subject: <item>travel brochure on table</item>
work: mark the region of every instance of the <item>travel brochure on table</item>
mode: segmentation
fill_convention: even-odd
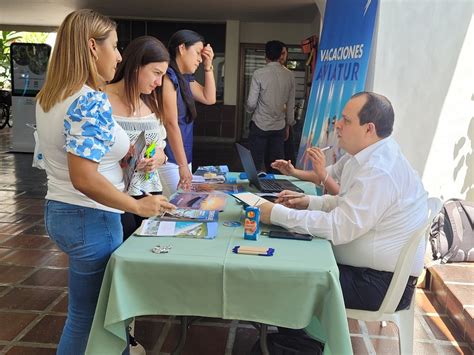
[[[193,182],[191,189],[192,191],[197,192],[213,192],[218,191],[230,194],[244,192],[245,190],[243,186],[244,185],[238,184],[216,183],[206,183],[194,184]]]
[[[220,211],[224,210],[226,204],[227,194],[221,192],[207,193],[185,192],[177,192],[170,197],[170,202],[177,207],[190,209],[203,210],[211,210]]]
[[[171,212],[165,212],[162,216],[158,217],[163,221],[184,221],[205,222],[214,222],[218,220],[218,211],[210,210],[212,211],[206,210],[197,210],[185,208],[178,208]]]
[[[136,234],[137,236],[157,237],[173,236],[178,237],[184,237],[200,239],[213,239],[217,236],[218,222],[184,222],[162,221],[156,218],[151,218],[143,221],[142,225]]]
[[[227,165],[218,165],[216,166],[199,166],[193,175],[192,183],[224,183],[226,178],[226,174],[230,171]]]

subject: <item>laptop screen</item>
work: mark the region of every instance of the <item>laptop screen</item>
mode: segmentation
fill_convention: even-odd
[[[250,151],[238,143],[236,143],[237,150],[242,164],[245,172],[247,175],[248,179],[252,185],[256,186],[261,191],[261,186],[259,182],[256,168]]]

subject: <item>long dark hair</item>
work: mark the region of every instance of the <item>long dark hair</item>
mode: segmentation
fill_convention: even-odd
[[[171,58],[170,62],[170,66],[176,74],[178,79],[181,95],[185,103],[187,109],[188,115],[186,115],[186,123],[192,122],[196,118],[197,114],[194,98],[193,98],[192,94],[188,88],[187,82],[180,71],[176,62],[176,57],[179,50],[179,47],[182,43],[187,48],[198,42],[202,42],[204,45],[204,37],[193,31],[184,29],[176,32],[172,35],[168,43],[168,49]]]
[[[131,109],[131,113],[135,111],[138,105],[137,98],[140,97],[144,102],[155,114],[157,118],[162,119],[162,113],[163,109],[162,96],[160,93],[161,87],[156,88],[151,94],[141,94],[138,90],[138,84],[139,68],[151,63],[160,62],[170,62],[170,56],[166,48],[161,41],[154,37],[150,36],[142,36],[133,40],[126,48],[122,57],[122,61],[119,65],[115,74],[114,78],[110,83],[116,83],[124,78],[125,100],[127,104]]]

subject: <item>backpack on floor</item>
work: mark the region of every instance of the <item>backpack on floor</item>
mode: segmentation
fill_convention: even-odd
[[[429,237],[431,246],[433,259],[443,264],[449,262],[455,262],[474,261],[474,203],[468,201],[457,199],[450,199],[444,203],[440,213],[435,218],[431,226],[430,237]]]

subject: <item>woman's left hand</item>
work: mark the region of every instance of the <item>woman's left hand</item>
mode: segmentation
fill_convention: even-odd
[[[201,53],[201,57],[202,55],[204,69],[208,69],[212,66],[214,55],[214,53],[212,48],[209,43],[202,49]]]

